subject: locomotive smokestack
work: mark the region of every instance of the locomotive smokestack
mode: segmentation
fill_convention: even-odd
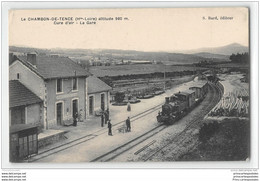
[[[165,101],[168,105],[169,101],[169,97],[165,97]]]

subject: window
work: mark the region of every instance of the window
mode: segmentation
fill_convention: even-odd
[[[19,81],[20,77],[20,74],[18,72],[17,74],[17,78]]]
[[[56,88],[57,92],[58,93],[62,92],[62,79],[57,79],[57,90]]]
[[[77,90],[78,89],[77,85],[78,87],[78,82],[77,78],[72,78],[72,90]]]

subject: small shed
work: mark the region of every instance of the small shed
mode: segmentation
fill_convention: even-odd
[[[38,130],[37,126],[28,124],[18,124],[10,126],[10,161],[13,162],[18,162],[23,159],[31,155],[39,153],[38,152]]]

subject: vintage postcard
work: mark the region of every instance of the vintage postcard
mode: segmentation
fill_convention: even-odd
[[[98,9],[61,9],[9,10],[9,129],[9,163],[72,163],[105,162],[147,162],[218,161],[250,161],[250,85],[249,9],[245,7],[214,7],[210,8],[146,8]]]

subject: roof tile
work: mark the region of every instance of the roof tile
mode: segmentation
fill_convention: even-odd
[[[9,106],[10,108],[20,106],[24,106],[36,103],[39,103],[43,101],[36,95],[27,88],[17,80],[12,80],[10,81],[9,82]]]
[[[51,56],[37,56],[36,59],[37,64],[36,67],[29,63],[26,56],[19,56],[19,61],[20,61],[25,65],[44,79],[59,78],[71,77],[78,76],[76,77],[84,76],[88,76],[91,74],[90,73],[67,57]]]
[[[98,78],[94,76],[90,76],[87,78],[88,90],[88,94],[100,92],[111,90],[112,88],[104,82]]]

